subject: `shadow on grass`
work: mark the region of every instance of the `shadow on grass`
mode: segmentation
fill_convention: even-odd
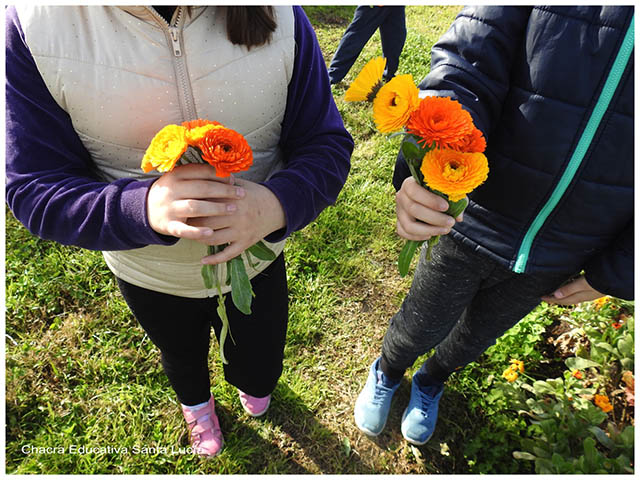
[[[235,464],[244,464],[245,474],[332,474],[355,473],[375,473],[371,467],[363,463],[357,455],[345,447],[344,437],[328,428],[319,421],[315,413],[306,405],[305,401],[288,386],[281,382],[275,389],[270,409],[264,416],[254,419],[244,415],[238,417],[237,413],[223,407],[216,407],[225,437],[225,446],[221,457],[226,456]],[[212,473],[217,469],[214,464],[212,469],[203,462],[202,473]]]
[[[275,390],[272,405],[264,420],[269,422],[283,432],[286,439],[281,446],[277,447],[270,445],[266,447],[277,450],[277,455],[287,458],[287,466],[286,471],[272,473],[325,473],[330,474],[353,473],[374,473],[371,467],[363,463],[360,458],[351,451],[346,440],[346,436],[342,436],[328,428],[319,421],[317,415],[306,405],[305,401],[286,384],[280,382]]]

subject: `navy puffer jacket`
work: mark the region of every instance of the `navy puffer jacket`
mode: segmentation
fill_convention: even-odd
[[[511,7],[469,7],[462,10],[448,31],[432,49],[432,70],[419,87],[430,95],[449,96],[463,103],[487,138],[490,171],[487,181],[473,192],[463,220],[451,233],[454,237],[519,273],[547,272],[574,273],[583,269],[592,288],[610,295],[627,299],[633,298],[633,7],[595,6],[573,7]],[[394,177],[395,188],[410,174],[400,156]]]

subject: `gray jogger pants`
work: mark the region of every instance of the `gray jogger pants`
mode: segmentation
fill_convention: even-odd
[[[417,358],[435,347],[435,360],[442,373],[449,374],[475,360],[503,334],[536,307],[541,301],[540,297],[551,293],[570,278],[573,274],[519,274],[513,272],[486,256],[478,253],[447,236],[443,236],[432,252],[432,261],[427,263],[423,247],[411,288],[400,309],[392,318],[383,341],[382,354],[386,362],[395,371],[402,372],[411,366]]]

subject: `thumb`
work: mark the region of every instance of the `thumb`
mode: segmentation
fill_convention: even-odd
[[[561,299],[581,291],[588,289],[589,287],[584,276],[582,276],[562,286],[555,291],[551,296],[558,299]]]

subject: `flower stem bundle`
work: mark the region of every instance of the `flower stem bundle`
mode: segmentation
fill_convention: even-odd
[[[367,100],[373,103],[373,118],[377,128],[382,133],[401,132],[404,136],[401,146],[401,151],[416,182],[423,187],[448,201],[449,208],[445,213],[455,218],[463,212],[468,203],[467,195],[486,180],[489,171],[488,162],[483,153],[486,147],[486,142],[481,131],[475,127],[470,113],[462,108],[460,103],[448,97],[427,96],[421,99],[411,75],[398,75],[382,86],[382,73],[386,60],[380,57],[369,61],[345,94],[345,101]],[[398,266],[401,275],[406,276],[415,252],[424,242],[408,240],[399,255]],[[438,235],[427,240],[426,258],[430,262],[432,249],[439,239]]]
[[[214,168],[218,177],[225,178],[232,174],[248,170],[253,162],[253,153],[245,138],[241,134],[214,121],[199,119],[176,125],[167,125],[154,136],[142,160],[141,168],[146,173],[154,169],[162,173],[171,171],[178,165],[194,163],[208,163]],[[249,265],[253,265],[252,256],[260,260],[272,261],[276,256],[261,240],[238,256],[226,262],[226,276],[224,284],[231,286],[231,296],[236,309],[248,316],[251,312],[251,304],[254,294],[244,264],[243,255]],[[220,339],[220,357],[224,364],[228,363],[224,353],[224,347],[227,335],[231,334],[225,303],[225,297],[222,293],[221,269],[219,265],[203,265],[201,271],[205,287],[209,289],[217,288],[218,294],[218,302],[217,313],[222,323]],[[220,253],[226,246],[209,245],[206,250],[209,255]]]

